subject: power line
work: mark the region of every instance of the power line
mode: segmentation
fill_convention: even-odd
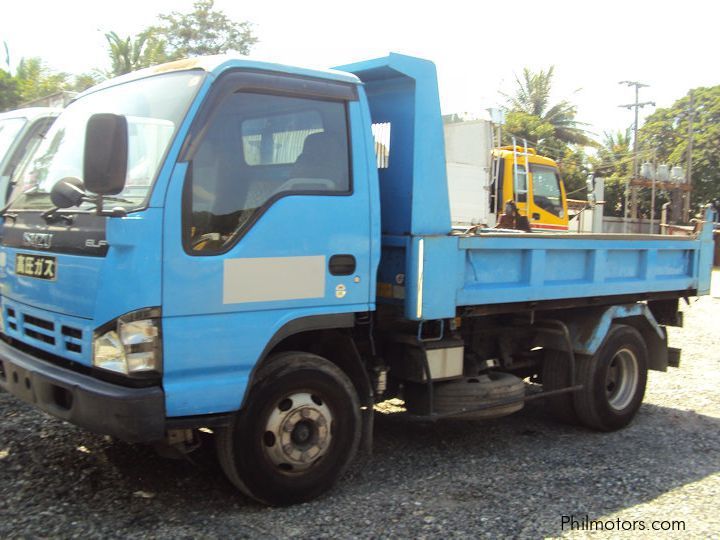
[[[639,109],[645,106],[650,105],[655,106],[655,102],[650,101],[646,102],[639,102],[639,89],[650,86],[636,81],[629,81],[620,81],[619,84],[624,84],[635,89],[635,103],[624,105],[619,105],[619,107],[630,109],[634,109],[634,121],[633,152],[634,156],[633,165],[633,178],[637,178],[638,168],[637,158],[638,140],[638,135]],[[630,190],[630,183],[628,180],[625,189],[624,227],[624,232],[627,232],[627,222],[629,210],[628,197]],[[632,200],[632,206],[633,218],[637,218],[637,189],[633,186],[631,198]]]

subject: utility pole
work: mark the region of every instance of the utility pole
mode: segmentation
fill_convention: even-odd
[[[632,217],[637,218],[637,190],[634,185],[631,192],[630,188],[631,182],[636,180],[638,176],[638,135],[639,109],[648,105],[655,106],[655,102],[650,101],[639,103],[639,88],[648,87],[649,85],[634,81],[620,81],[619,84],[624,84],[630,87],[635,87],[635,102],[631,104],[619,105],[619,107],[630,109],[634,109],[634,125],[633,148],[633,167],[631,179],[626,181],[625,192],[624,227],[624,232],[627,232],[627,223],[630,206],[632,207]]]
[[[688,189],[685,193],[685,197],[683,209],[683,223],[689,223],[690,201],[692,191],[692,158],[693,144],[694,122],[695,111],[694,104],[694,96],[691,90],[689,97],[688,141],[687,160],[687,178],[686,182]]]

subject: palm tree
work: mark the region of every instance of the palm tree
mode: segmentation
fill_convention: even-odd
[[[157,38],[148,31],[142,33],[134,37],[121,38],[117,33],[112,31],[104,34],[109,46],[108,52],[111,60],[111,70],[108,76],[116,76],[131,72],[148,66],[166,61],[168,57],[165,53],[165,41]]]
[[[595,175],[605,179],[605,186],[604,197],[605,201],[604,210],[605,215],[620,217],[624,215],[626,181],[629,177],[632,164],[632,141],[631,130],[629,126],[626,130],[611,132],[605,132],[602,144],[598,149],[597,154],[590,158]],[[649,208],[649,204],[643,195],[640,206]]]
[[[563,100],[550,106],[550,97],[555,66],[551,66],[547,71],[541,70],[535,73],[528,68],[523,69],[522,79],[516,76],[516,90],[514,95],[503,94],[507,101],[507,107],[510,112],[521,113],[535,117],[552,127],[553,132],[552,137],[563,143],[580,145],[585,146],[596,145],[582,126],[587,126],[575,120],[578,108],[567,100]]]
[[[139,63],[147,36],[143,35],[137,36],[134,40],[129,36],[123,40],[116,32],[112,31],[104,35],[108,42],[112,68],[111,66],[112,75],[116,76],[134,71],[140,67]]]
[[[600,175],[605,176],[613,176],[623,177],[629,174],[632,160],[632,153],[631,148],[632,144],[631,127],[628,127],[625,131],[609,132],[604,132],[604,140],[602,146],[599,148],[594,165],[595,172]]]

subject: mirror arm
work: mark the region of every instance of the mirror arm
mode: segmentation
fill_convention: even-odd
[[[106,217],[124,217],[127,215],[127,211],[123,208],[118,207],[106,211],[103,206],[104,200],[104,196],[99,194],[92,200],[96,205],[96,215]]]

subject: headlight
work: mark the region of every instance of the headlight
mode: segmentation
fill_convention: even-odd
[[[158,374],[162,372],[162,355],[160,314],[159,309],[147,309],[124,315],[111,324],[101,327],[95,334],[93,353],[93,365],[102,369],[130,376],[138,376],[150,374]]]

